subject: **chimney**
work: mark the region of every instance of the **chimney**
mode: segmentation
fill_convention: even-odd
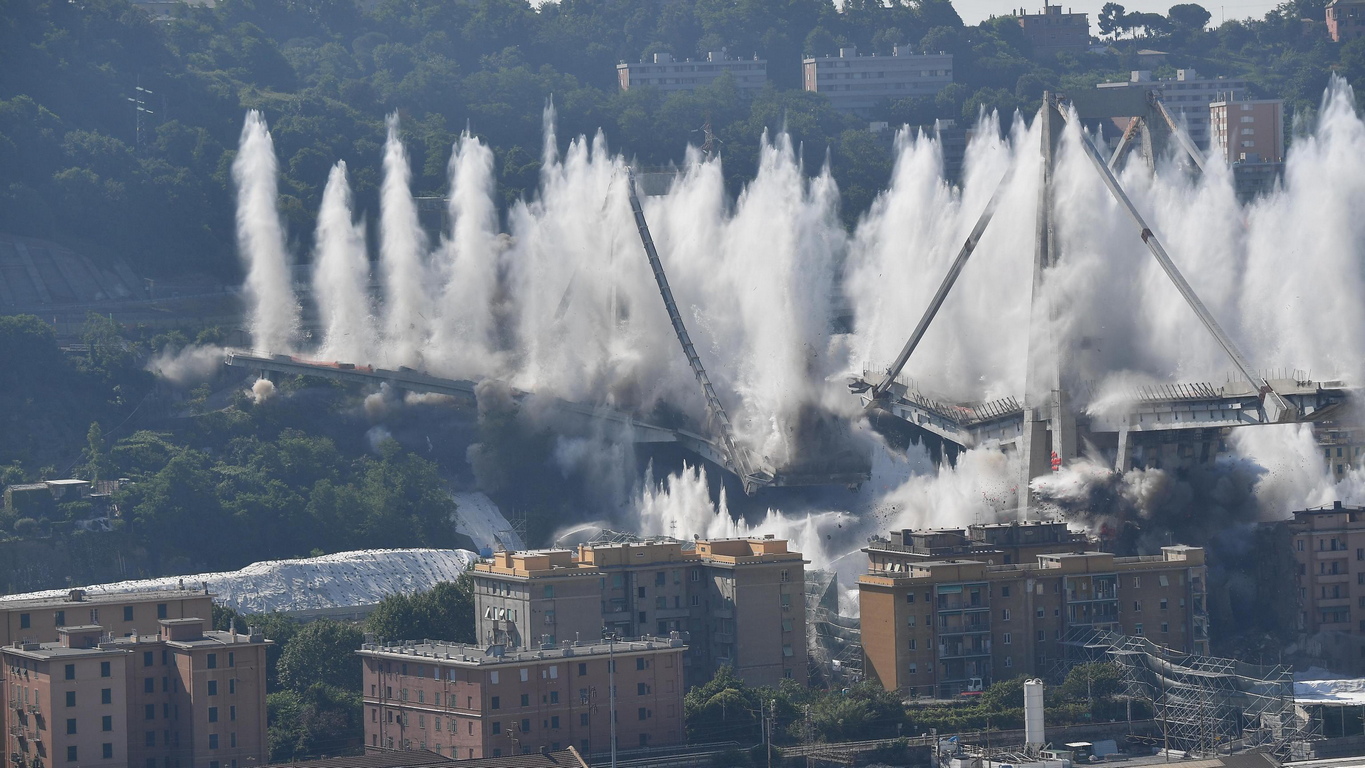
[[[68,594],[69,601],[74,602],[80,602],[84,599],[86,592],[82,589],[71,589]]]

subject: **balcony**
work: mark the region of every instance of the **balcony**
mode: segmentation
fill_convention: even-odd
[[[961,658],[981,656],[989,656],[991,652],[991,645],[989,641],[978,646],[971,644],[959,644],[939,645],[938,650],[938,659],[944,659]]]
[[[658,620],[662,620],[688,617],[690,613],[689,608],[685,607],[673,607],[675,608],[657,609],[654,612],[654,618]]]
[[[940,597],[936,606],[936,610],[940,612],[983,610],[989,610],[989,606],[984,599],[975,600],[947,599]]]
[[[978,624],[966,624],[947,626],[940,626],[937,630],[938,636],[951,636],[975,634],[989,634],[991,630],[989,622],[983,622]]]

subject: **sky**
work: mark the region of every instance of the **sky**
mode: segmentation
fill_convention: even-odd
[[[1010,15],[1021,7],[1029,13],[1041,12],[1042,3],[1037,0],[1022,2],[1018,0],[953,0],[953,4],[966,24],[974,25],[991,16]],[[1217,25],[1226,19],[1237,19],[1249,17],[1261,18],[1279,4],[1279,0],[1237,0],[1219,5],[1207,0],[1199,3],[1212,14],[1211,24]],[[1090,14],[1092,34],[1097,34],[1096,19],[1101,8],[1109,0],[1059,0],[1064,9]],[[1129,11],[1154,12],[1164,14],[1181,0],[1116,0]]]

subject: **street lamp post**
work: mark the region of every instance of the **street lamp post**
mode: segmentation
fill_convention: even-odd
[[[614,632],[608,631],[603,634],[608,643],[609,649],[609,704],[611,768],[617,768],[616,699],[616,688],[614,681],[615,664],[614,659],[614,643],[616,636]]]

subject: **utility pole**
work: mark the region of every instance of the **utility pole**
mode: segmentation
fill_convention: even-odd
[[[143,96],[152,96],[153,92],[140,86],[140,77],[139,77],[132,97],[128,97],[127,101],[133,103],[135,108],[135,149],[140,150],[141,146],[142,118],[143,114],[154,114],[153,111],[146,108],[146,102]]]
[[[615,664],[614,659],[614,642],[616,638],[615,633],[609,631],[606,635],[609,647],[609,700],[611,768],[617,768],[616,697],[616,687],[614,681]]]
[[[775,724],[775,699],[770,701],[769,716],[767,722],[767,768],[772,768],[772,731]]]

